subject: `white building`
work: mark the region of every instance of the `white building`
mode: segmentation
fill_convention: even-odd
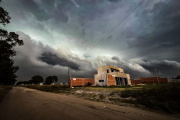
[[[98,66],[97,71],[99,73],[94,75],[95,85],[105,86],[120,85],[120,86],[123,85],[131,85],[130,75],[125,73],[124,74],[124,70],[120,68],[108,65],[100,67],[99,68]]]

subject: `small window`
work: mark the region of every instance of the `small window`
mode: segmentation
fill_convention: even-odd
[[[99,80],[99,82],[104,82],[104,80]]]
[[[107,68],[107,73],[109,73],[109,70]]]

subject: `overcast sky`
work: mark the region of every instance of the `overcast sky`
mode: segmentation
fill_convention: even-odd
[[[142,0],[2,0],[1,6],[8,11],[11,18],[11,23],[5,26],[5,29],[16,32],[24,42],[24,46],[16,47],[18,54],[14,59],[16,64],[20,67],[19,71],[16,73],[19,75],[18,80],[29,80],[34,75],[42,75],[44,78],[50,75],[57,75],[60,82],[66,82],[67,78],[67,66],[71,66],[71,77],[85,77],[92,78],[96,72],[96,68],[103,65],[112,65],[123,68],[125,72],[130,74],[131,78],[145,77],[150,76],[155,76],[154,69],[154,65],[157,69],[159,77],[174,77],[180,74],[180,4],[179,0],[146,0],[122,23],[104,40],[86,55],[82,57],[82,55],[90,49],[102,38],[106,35],[138,5]]]

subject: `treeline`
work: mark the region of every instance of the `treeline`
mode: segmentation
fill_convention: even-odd
[[[24,81],[20,81],[15,85],[20,85],[25,84],[23,85],[32,84],[40,84],[40,83],[44,84],[49,85],[53,83],[57,83],[58,79],[57,76],[50,76],[46,77],[45,81],[42,76],[38,75],[35,76],[34,76],[30,79],[32,80]]]

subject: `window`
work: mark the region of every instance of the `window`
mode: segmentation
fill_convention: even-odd
[[[99,80],[99,82],[104,82],[104,80]]]
[[[119,70],[111,68],[111,72],[119,72]]]
[[[109,73],[109,70],[107,68],[107,73]]]

